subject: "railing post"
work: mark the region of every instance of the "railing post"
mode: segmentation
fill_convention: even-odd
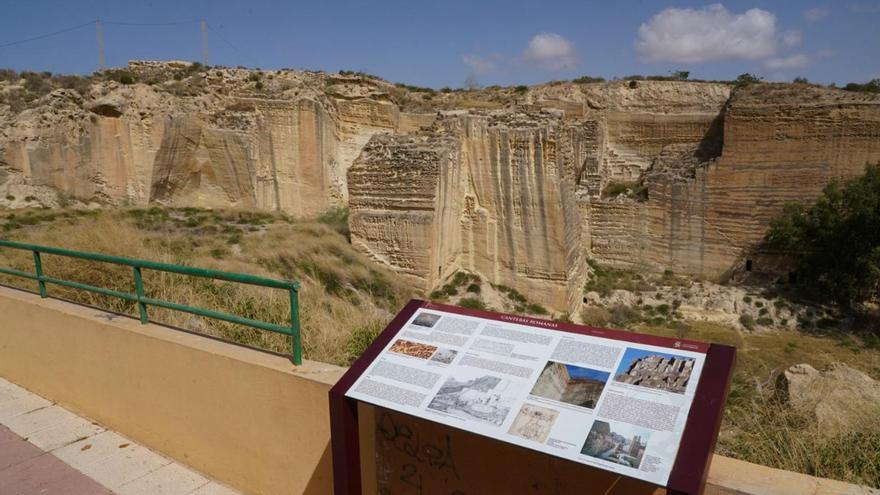
[[[144,286],[140,266],[133,266],[133,272],[138,306],[139,310],[140,320],[143,325],[148,323],[147,305],[143,301],[145,295],[144,292]]]
[[[302,364],[302,347],[300,323],[299,319],[298,296],[298,291],[300,286],[298,282],[293,282],[292,286],[289,290],[290,300],[292,344],[292,360],[293,364],[298,366]]]
[[[48,298],[46,284],[43,278],[43,273],[40,254],[39,251],[33,251],[33,256],[35,268],[35,273],[38,279],[39,295],[40,293],[41,298]]]

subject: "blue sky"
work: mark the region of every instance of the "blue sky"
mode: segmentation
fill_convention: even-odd
[[[209,64],[271,68],[289,67],[328,70],[363,70],[393,81],[433,87],[459,87],[471,73],[481,84],[528,84],[587,75],[610,78],[636,74],[667,74],[673,70],[689,70],[695,78],[729,79],[748,71],[772,80],[789,80],[798,75],[820,83],[864,82],[880,74],[880,0],[804,1],[729,1],[721,3],[686,1],[480,1],[476,0],[349,2],[305,2],[205,0],[86,1],[6,0],[0,20],[0,45],[57,31],[98,19],[135,23],[196,22],[167,26],[104,25],[107,64],[119,66],[131,59],[201,59],[199,18],[209,23]],[[63,34],[13,46],[0,47],[0,67],[68,73],[90,73],[98,64],[94,26],[87,26]]]
[[[608,380],[610,373],[587,368],[584,368],[572,365],[565,364],[565,365],[570,377],[574,379],[585,379],[604,382]]]

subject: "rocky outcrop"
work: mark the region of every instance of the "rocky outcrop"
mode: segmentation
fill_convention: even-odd
[[[788,201],[813,201],[828,182],[860,175],[866,162],[880,161],[880,97],[803,85],[759,84],[736,88],[722,84],[640,81],[585,85],[553,84],[531,90],[521,107],[489,112],[473,111],[446,116],[425,134],[449,136],[457,164],[446,166],[434,180],[433,225],[426,233],[436,254],[418,253],[429,262],[416,271],[406,270],[428,289],[458,269],[474,271],[493,283],[511,286],[558,311],[577,311],[585,256],[607,264],[680,272],[717,280],[743,269],[748,259],[751,270],[776,269],[772,256],[761,254],[759,245],[769,222]],[[388,229],[391,239],[364,232],[353,223],[353,236],[362,248],[397,268],[392,258],[409,258],[404,240],[411,231]],[[367,146],[359,164],[384,163],[371,177],[371,186],[381,188],[400,179],[396,171],[406,166],[396,155]],[[376,224],[384,207],[396,219],[415,211],[398,205],[369,207]],[[353,218],[359,217],[359,189],[351,189]]]
[[[780,376],[781,389],[791,408],[814,415],[818,423],[818,430],[820,434],[829,436],[858,430],[862,424],[873,424],[880,409],[880,383],[865,374],[842,363],[836,363],[821,372],[808,364],[799,364],[791,367]]]
[[[226,206],[283,211],[296,216],[313,216],[333,206],[350,205],[352,241],[363,251],[429,290],[457,270],[469,270],[496,285],[513,288],[554,311],[578,313],[588,257],[607,264],[689,274],[721,281],[747,266],[757,271],[784,267],[775,254],[760,251],[767,225],[787,201],[813,201],[828,182],[860,175],[866,162],[880,161],[880,96],[800,84],[754,84],[736,88],[731,84],[674,81],[619,81],[589,84],[551,83],[522,90],[510,88],[433,92],[396,85],[366,75],[206,68],[184,63],[132,62],[128,79],[97,76],[85,88],[55,90],[21,113],[0,102],[0,205],[28,206],[21,196],[52,206],[51,192],[108,203]]]
[[[586,156],[598,137],[587,126],[571,125],[556,115],[502,114],[450,116],[441,119],[434,128],[417,137],[375,137],[349,171],[350,215],[352,242],[377,259],[388,263],[427,289],[460,268],[483,274],[491,283],[516,287],[540,301],[552,301],[559,305],[573,304],[583,280],[580,271],[584,252],[580,237],[582,219],[575,196],[575,185]]]
[[[880,97],[824,88],[786,85],[752,85],[737,90],[724,110],[721,155],[715,159],[711,155],[687,174],[668,174],[669,167],[655,167],[643,176],[647,191],[647,201],[596,201],[592,203],[593,255],[598,259],[621,265],[645,265],[657,268],[666,267],[682,272],[717,279],[744,268],[747,259],[761,257],[756,251],[771,219],[790,201],[812,202],[829,182],[863,174],[865,164],[880,161]],[[768,268],[756,262],[750,268],[756,270]]]
[[[185,62],[132,62],[127,70],[138,83],[128,85],[96,77],[85,94],[65,89],[53,91],[34,107],[15,115],[0,111],[0,165],[13,172],[28,195],[46,186],[74,198],[110,203],[227,206],[283,211],[296,216],[313,216],[333,206],[343,206],[347,199],[346,171],[370,137],[378,133],[408,132],[431,123],[434,114],[407,114],[390,101],[388,91],[394,85],[372,78],[289,71],[258,72],[240,69],[202,69]]]

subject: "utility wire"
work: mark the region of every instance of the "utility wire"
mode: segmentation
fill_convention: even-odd
[[[76,30],[89,26],[93,26],[96,20],[91,20],[91,21],[68,28],[53,32],[29,38],[6,43],[4,44],[0,44],[0,48],[18,45],[54,36]]]
[[[111,21],[99,20],[104,24],[112,25],[129,26],[145,26],[149,27],[164,26],[173,26],[178,25],[193,24],[197,23],[201,21],[200,19],[194,19],[192,20],[188,20],[171,22],[155,23],[139,23],[129,22],[115,21]]]
[[[154,23],[140,23],[117,21],[107,21],[99,19],[95,19],[90,21],[74,26],[57,31],[33,37],[0,44],[0,48],[18,45],[51,37],[80,29],[85,27],[94,25],[98,21],[105,25],[136,26],[152,27],[161,26],[170,26],[199,23],[199,19],[170,22]]]
[[[210,31],[218,36],[221,40],[240,54],[245,55],[240,49],[221,34],[218,29],[213,28],[208,22],[207,26]]]

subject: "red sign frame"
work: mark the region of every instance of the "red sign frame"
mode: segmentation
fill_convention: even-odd
[[[703,493],[733,373],[736,349],[730,346],[606,329],[541,319],[470,309],[411,299],[329,392],[334,488],[335,495],[361,495],[360,445],[358,429],[357,400],[346,397],[346,393],[418,309],[430,309],[493,320],[535,326],[546,329],[675,349],[682,349],[704,353],[706,357],[675,460],[666,488],[669,495],[699,495]],[[595,469],[585,465],[584,469]]]

